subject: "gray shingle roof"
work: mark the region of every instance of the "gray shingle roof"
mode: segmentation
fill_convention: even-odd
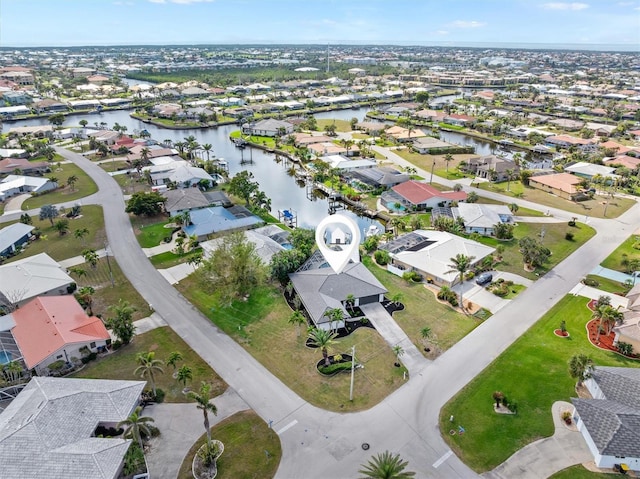
[[[145,385],[145,381],[123,381],[35,377],[0,415],[0,462],[2,479],[75,479],[79,478],[110,479],[117,477],[125,454],[131,441],[117,438],[97,438],[92,435],[99,423],[117,423],[128,417],[137,405],[141,393]]]

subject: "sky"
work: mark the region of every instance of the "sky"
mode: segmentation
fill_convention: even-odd
[[[550,1],[539,0],[0,0],[0,46],[57,46],[250,43],[257,44],[395,44],[426,45],[513,44],[578,45],[626,45],[626,49],[640,50],[640,0],[619,1],[615,0]]]

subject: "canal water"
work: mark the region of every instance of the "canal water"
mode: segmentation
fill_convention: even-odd
[[[213,146],[211,154],[227,160],[231,176],[242,170],[251,171],[260,187],[272,201],[272,215],[277,216],[277,210],[292,210],[297,213],[299,227],[314,227],[328,214],[329,206],[328,201],[323,198],[308,199],[306,187],[301,185],[292,177],[286,173],[291,164],[283,160],[279,163],[275,161],[275,155],[255,148],[237,149],[229,139],[230,132],[238,129],[238,125],[229,125],[206,129],[173,130],[156,127],[132,118],[125,109],[92,114],[67,116],[64,126],[75,126],[83,119],[87,120],[89,126],[105,122],[109,128],[116,123],[127,127],[127,132],[136,133],[147,129],[152,138],[160,142],[169,138],[172,142],[183,141],[186,137],[193,136],[200,145],[209,143]],[[447,142],[474,146],[478,154],[484,155],[492,152],[491,145],[455,132],[440,132],[440,137]],[[355,117],[360,121],[364,119],[368,108],[361,108],[318,113],[315,118],[349,120]],[[349,211],[342,212],[355,219],[362,231],[367,231],[372,224],[385,231],[381,224],[367,217],[360,217]],[[28,126],[48,124],[46,117],[7,124],[5,128],[16,126]]]

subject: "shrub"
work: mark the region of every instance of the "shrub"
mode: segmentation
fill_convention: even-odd
[[[163,402],[165,397],[165,393],[163,389],[158,388],[156,389],[155,402],[157,403],[161,403]]]
[[[624,355],[629,356],[633,354],[633,345],[629,343],[623,342],[618,342],[618,343],[617,347],[619,352]]]
[[[64,366],[65,362],[62,360],[58,360],[48,365],[47,368],[52,371],[57,371],[61,370]]]
[[[374,253],[374,258],[377,264],[381,265],[382,266],[387,265],[390,259],[390,256],[388,252],[384,250],[379,250]]]
[[[202,461],[206,468],[207,467],[211,466],[216,460],[220,454],[220,447],[218,441],[213,440],[207,443],[206,441],[202,448],[198,450],[197,455]]]
[[[75,283],[71,283],[71,284],[67,286],[67,293],[70,294],[74,293],[75,292],[77,288],[77,284]]]
[[[458,301],[456,293],[449,288],[450,287],[443,286],[438,293],[437,297],[441,300],[449,302],[454,307],[458,305]]]
[[[586,278],[583,280],[583,284],[584,284],[591,287],[597,287],[599,286],[599,282],[597,280],[590,278]]]
[[[321,373],[328,375],[338,372],[343,371],[351,370],[352,365],[352,361],[347,361],[349,362],[335,363],[328,366],[321,366],[318,368]]]
[[[414,271],[408,271],[404,273],[403,274],[402,278],[406,280],[406,281],[419,282],[423,279],[421,275]]]
[[[566,422],[570,422],[572,417],[572,415],[570,411],[564,411],[561,416],[562,420],[563,420]]]
[[[565,239],[569,241],[573,241],[574,239],[574,233],[570,232],[566,232],[565,235]]]

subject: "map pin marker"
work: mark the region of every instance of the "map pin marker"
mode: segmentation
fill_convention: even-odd
[[[359,253],[360,235],[359,229],[355,221],[348,217],[339,214],[335,214],[324,218],[317,227],[315,235],[316,243],[323,256],[336,274],[340,274],[349,262],[350,259],[356,262],[360,261]]]

